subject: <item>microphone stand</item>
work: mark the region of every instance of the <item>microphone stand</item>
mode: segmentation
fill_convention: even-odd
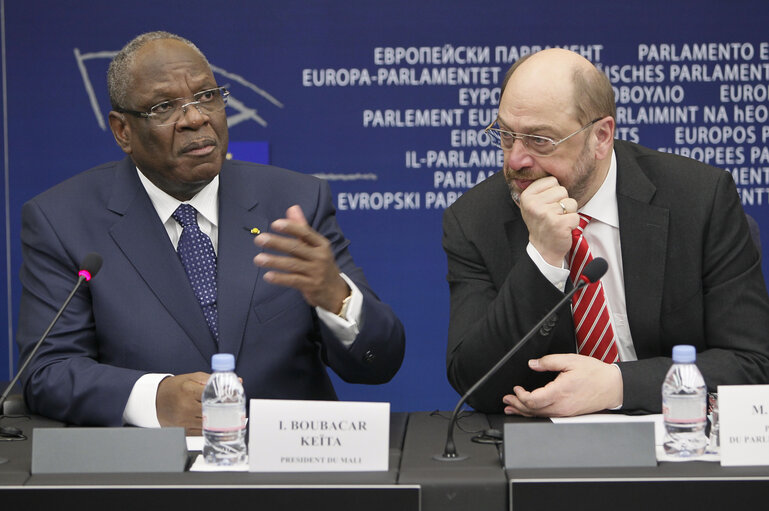
[[[15,376],[8,385],[0,398],[0,416],[4,416],[4,404],[12,388],[16,384],[22,373],[26,368],[41,345],[43,341],[48,335],[79,288],[82,283],[86,280],[85,276],[80,275],[76,284],[70,293],[52,321],[42,335],[33,348],[33,349],[27,357]]]
[[[440,461],[460,461],[468,458],[467,456],[458,456],[453,436],[454,429],[460,409],[469,397],[505,364],[544,324],[553,314],[572,298],[575,293],[589,284],[597,282],[606,271],[608,266],[605,260],[601,258],[594,258],[586,267],[575,285],[536,325],[463,395],[455,407],[449,422],[445,446],[443,453],[439,455],[434,455],[433,459]]]
[[[4,417],[4,404],[12,389],[19,379],[23,372],[29,364],[40,347],[84,281],[89,281],[98,272],[102,264],[102,260],[101,256],[95,253],[89,253],[84,259],[81,265],[78,274],[78,279],[75,285],[53,319],[39,339],[21,366],[0,397],[0,418]],[[8,459],[0,457],[0,464],[7,463]]]

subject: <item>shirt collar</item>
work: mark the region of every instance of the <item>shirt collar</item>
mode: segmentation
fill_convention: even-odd
[[[194,207],[199,213],[215,226],[218,226],[218,192],[219,176],[217,175],[214,179],[196,194],[193,198],[186,202]],[[137,168],[137,172],[140,180],[146,191],[159,217],[164,224],[169,220],[174,212],[182,202],[168,194],[159,188],[153,183]]]
[[[607,175],[599,189],[588,202],[579,211],[612,227],[619,228],[618,211],[616,196],[617,164],[614,150],[612,150],[610,165]]]

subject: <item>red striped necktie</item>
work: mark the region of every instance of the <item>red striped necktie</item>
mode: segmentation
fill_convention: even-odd
[[[598,281],[585,287],[576,293],[572,299],[572,310],[578,349],[579,354],[591,356],[608,363],[618,362],[618,355],[617,344],[602,284]],[[580,214],[580,226],[572,231],[572,245],[569,262],[570,278],[575,285],[585,266],[593,259],[587,241],[584,237],[584,229],[592,218],[586,215]]]

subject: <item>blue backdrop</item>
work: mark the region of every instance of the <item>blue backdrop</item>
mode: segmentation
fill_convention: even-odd
[[[105,76],[109,58],[136,34],[162,28],[193,40],[209,58],[220,84],[229,84],[233,97],[228,111],[232,155],[318,175],[330,181],[341,226],[352,241],[351,252],[380,296],[394,307],[407,329],[407,353],[402,369],[390,384],[375,387],[348,385],[335,380],[341,399],[391,402],[393,410],[451,409],[457,398],[445,376],[448,299],[445,257],[440,245],[443,208],[469,187],[501,167],[500,156],[479,133],[495,116],[499,80],[518,56],[543,46],[567,46],[584,54],[608,73],[618,95],[618,136],[655,148],[689,154],[734,173],[746,210],[761,222],[764,239],[769,241],[767,119],[769,72],[769,3],[764,1],[720,0],[621,2],[551,0],[545,3],[442,0],[334,1],[263,0],[253,2],[151,1],[1,2],[2,12],[4,216],[6,245],[0,305],[6,312],[7,337],[0,352],[0,380],[8,379],[17,366],[13,335],[20,287],[18,280],[20,208],[27,199],[73,174],[122,155],[105,122],[109,108]]]

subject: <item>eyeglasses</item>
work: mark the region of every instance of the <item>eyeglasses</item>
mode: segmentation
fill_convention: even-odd
[[[190,98],[180,98],[164,101],[153,106],[146,112],[124,109],[116,109],[116,111],[148,119],[153,125],[159,127],[164,126],[173,125],[180,121],[186,113],[189,106],[195,106],[201,114],[207,114],[219,111],[225,108],[230,92],[224,87],[218,87],[197,92]]]
[[[530,154],[538,156],[545,157],[552,155],[559,145],[601,120],[602,116],[591,121],[581,128],[562,139],[557,141],[547,137],[536,135],[518,133],[493,127],[498,121],[493,121],[489,126],[485,128],[485,132],[495,146],[505,150],[511,150],[516,139],[520,139],[524,147]]]

